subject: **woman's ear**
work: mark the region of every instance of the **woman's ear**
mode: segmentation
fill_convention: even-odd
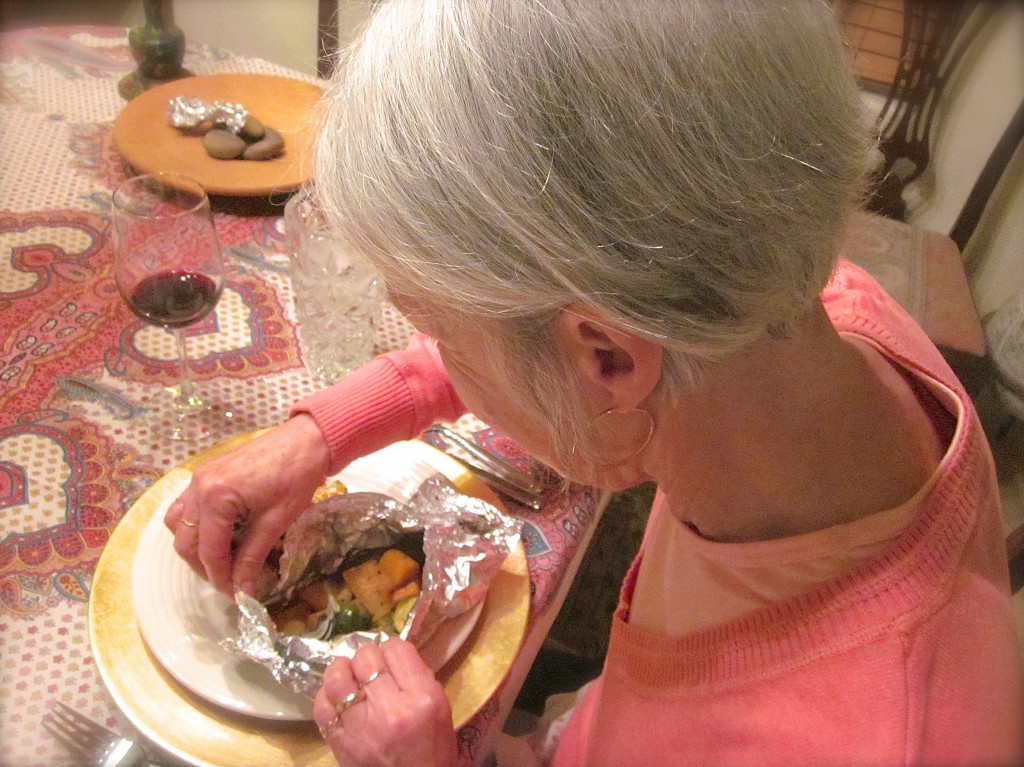
[[[588,307],[573,303],[560,314],[558,322],[559,333],[565,352],[583,380],[604,401],[600,408],[630,409],[636,407],[650,395],[660,379],[662,371],[663,348],[660,344],[605,320]]]

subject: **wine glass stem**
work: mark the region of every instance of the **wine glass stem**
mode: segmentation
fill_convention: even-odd
[[[187,408],[192,406],[194,402],[194,396],[191,378],[189,374],[189,362],[187,351],[186,335],[183,328],[174,328],[173,333],[177,347],[180,363],[179,367],[180,373],[180,383],[177,403],[180,408]]]

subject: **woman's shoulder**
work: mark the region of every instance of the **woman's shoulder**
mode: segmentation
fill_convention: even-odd
[[[873,344],[890,360],[918,375],[923,375],[957,393],[958,398],[967,398],[962,386],[936,346],[909,312],[890,296],[878,281],[862,267],[840,258],[829,282],[821,294],[822,302],[836,330],[842,333],[854,334]]]

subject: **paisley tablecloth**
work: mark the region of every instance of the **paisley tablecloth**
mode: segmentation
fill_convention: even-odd
[[[169,334],[140,322],[124,305],[113,282],[110,233],[110,191],[129,174],[112,142],[112,123],[122,105],[117,82],[134,67],[123,27],[52,27],[0,33],[0,764],[4,767],[60,767],[74,763],[39,725],[53,701],[61,701],[127,734],[132,728],[110,700],[95,669],[88,642],[87,610],[92,572],[111,531],[132,502],[159,476],[212,443],[180,444],[153,437],[141,418],[150,396],[176,380],[175,348]],[[293,401],[319,386],[305,368],[291,302],[279,208],[252,215],[238,213],[244,206],[215,204],[217,232],[224,247],[233,247],[224,293],[214,315],[188,330],[193,377],[239,410],[235,432],[279,423]],[[601,504],[595,491],[581,488],[555,494],[539,514],[510,506],[524,521],[531,586],[531,617],[524,651],[501,691],[460,733],[464,763],[478,763],[503,719],[564,594]],[[184,65],[196,74],[249,72],[303,77],[264,60],[237,56],[220,49],[189,45]],[[470,418],[464,424],[486,448],[529,462],[509,439]],[[378,352],[402,346],[411,328],[390,309],[377,338]]]

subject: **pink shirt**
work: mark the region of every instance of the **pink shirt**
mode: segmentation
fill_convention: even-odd
[[[820,583],[841,576],[888,547],[913,518],[927,489],[923,489],[915,498],[898,507],[847,523],[783,539],[725,544],[707,540],[672,516],[664,504],[664,496],[658,495],[646,531],[643,555],[629,612],[629,623],[653,633],[677,636],[728,623],[745,614],[799,594]],[[666,605],[676,605],[679,609],[666,609]]]
[[[990,452],[970,400],[927,337],[863,270],[842,261],[822,298],[838,331],[858,334],[878,345],[896,364],[952,393],[957,420],[951,446],[912,520],[891,544],[847,573],[721,624],[676,636],[649,631],[631,622],[630,608],[643,568],[643,550],[627,576],[614,622],[604,672],[576,708],[552,761],[556,767],[575,765],[775,765],[821,767],[828,765],[1024,765],[1024,684],[1011,605],[997,485]]]
[[[929,451],[935,438],[947,449],[932,474],[910,499],[898,506],[848,522],[780,539],[726,544],[707,540],[671,515],[662,496],[658,496],[647,527],[635,593],[630,602],[629,623],[653,633],[677,636],[725,624],[747,613],[790,598],[824,582],[846,574],[888,548],[916,516],[935,483],[947,470],[945,464],[952,459],[954,429],[964,416],[956,393],[938,382],[902,372],[915,396],[903,399],[907,407],[923,407],[931,424],[921,449]],[[852,338],[867,354],[878,355],[879,350],[856,336]],[[685,609],[665,609],[673,605],[685,605]]]

